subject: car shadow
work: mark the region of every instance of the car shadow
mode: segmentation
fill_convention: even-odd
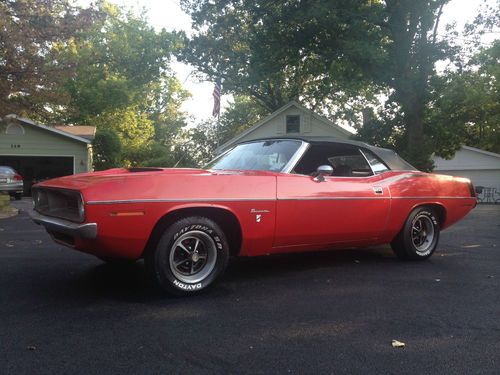
[[[198,296],[209,296],[209,298],[231,294],[234,289],[228,285],[244,284],[249,282],[270,283],[269,279],[280,279],[288,277],[292,274],[307,273],[319,269],[343,270],[349,272],[360,266],[368,264],[374,266],[398,261],[387,247],[378,247],[363,249],[343,249],[331,251],[291,254],[285,254],[255,257],[242,257],[232,259],[225,273],[219,283],[209,291],[199,294]],[[99,264],[73,276],[66,280],[66,288],[72,288],[72,296],[76,293],[90,298],[97,297],[139,302],[170,301],[180,300],[176,298],[170,298],[151,281],[146,272],[143,261],[129,264]]]

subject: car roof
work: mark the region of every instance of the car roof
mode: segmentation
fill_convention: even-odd
[[[364,142],[340,138],[335,137],[311,136],[304,136],[300,135],[294,136],[287,135],[283,136],[269,137],[243,142],[240,143],[248,143],[257,141],[272,140],[300,140],[311,144],[326,143],[336,143],[352,145],[358,147],[369,150],[375,154],[379,158],[392,170],[418,170],[403,159],[394,151],[390,149],[373,146]]]

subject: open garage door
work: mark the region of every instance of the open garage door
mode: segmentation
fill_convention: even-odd
[[[31,191],[31,187],[35,182],[39,182],[44,180],[74,174],[74,157],[70,156],[26,156],[4,155],[0,155],[0,165],[13,167],[17,172],[23,176],[25,195],[30,195]]]

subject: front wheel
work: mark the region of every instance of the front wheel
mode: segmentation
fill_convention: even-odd
[[[155,249],[147,254],[145,259],[148,270],[155,281],[168,293],[179,296],[193,294],[211,286],[224,271],[227,265],[229,257],[229,248],[225,234],[215,222],[205,217],[188,217],[178,221],[165,230]]]
[[[391,243],[392,249],[399,258],[407,260],[423,260],[428,258],[432,255],[436,248],[438,243],[440,231],[439,222],[433,210],[426,207],[416,207],[410,214],[407,219],[403,228],[396,238]]]

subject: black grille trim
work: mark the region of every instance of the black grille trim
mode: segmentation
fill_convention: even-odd
[[[80,192],[74,190],[54,188],[34,188],[32,192],[34,204],[34,210],[43,215],[67,220],[78,223],[81,223],[85,221],[84,203],[83,198]]]

